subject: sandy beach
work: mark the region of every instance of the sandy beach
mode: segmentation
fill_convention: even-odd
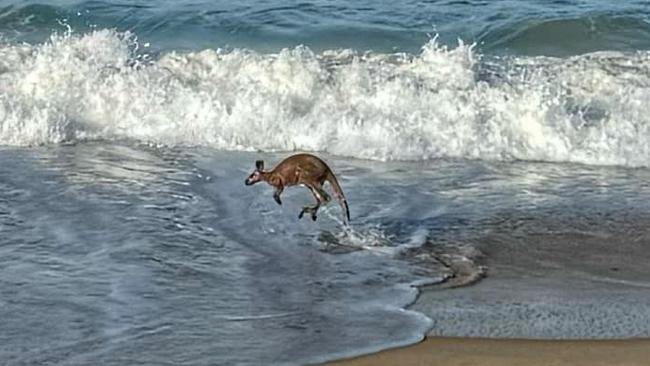
[[[387,365],[414,366],[434,365],[457,366],[479,365],[486,366],[503,366],[516,365],[539,366],[563,365],[580,366],[621,366],[648,365],[650,361],[650,340],[646,339],[591,341],[557,341],[469,338],[428,337],[425,341],[412,346],[385,351],[369,355],[324,364],[331,366],[378,366]]]

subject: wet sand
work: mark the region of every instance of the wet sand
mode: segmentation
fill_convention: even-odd
[[[650,364],[650,339],[583,341],[523,340],[501,339],[428,337],[425,341],[412,346],[390,350],[346,360],[337,361],[325,364],[331,366],[381,366],[388,365],[411,366],[438,365],[453,366],[458,365],[505,366],[516,365],[539,366],[564,365],[579,366],[641,366]]]
[[[524,220],[515,215],[492,228],[487,235],[475,238],[470,244],[482,253],[479,263],[487,269],[485,278],[468,286],[436,286],[423,289],[418,300],[410,309],[424,313],[434,322],[428,338],[418,344],[326,364],[343,366],[382,365],[417,366],[423,365],[506,366],[518,365],[537,366],[569,365],[574,366],[623,366],[650,365],[650,290],[648,262],[650,258],[650,231],[647,225],[650,220],[648,216],[623,212],[613,218],[602,219],[599,212],[582,217],[532,217]],[[455,269],[458,278],[463,278],[466,271]],[[433,242],[428,246],[441,248],[441,243]]]

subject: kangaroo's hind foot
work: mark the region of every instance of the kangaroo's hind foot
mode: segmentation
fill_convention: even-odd
[[[305,213],[311,213],[311,217],[313,221],[316,221],[317,219],[317,213],[319,206],[319,205],[311,207],[309,206],[307,206],[303,207],[303,208],[299,214],[298,218],[301,219]]]

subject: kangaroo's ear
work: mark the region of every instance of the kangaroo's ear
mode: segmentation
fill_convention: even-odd
[[[257,160],[256,162],[256,166],[257,170],[262,171],[264,168],[264,161],[262,160]]]

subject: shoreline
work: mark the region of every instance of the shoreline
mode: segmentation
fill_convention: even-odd
[[[459,365],[511,366],[524,364],[531,366],[567,365],[576,366],[637,366],[647,365],[650,358],[650,338],[638,338],[613,340],[544,340],[450,337],[428,337],[424,340],[414,345],[386,350],[371,354],[320,364],[324,366],[384,366],[393,365],[408,366],[441,365],[450,366]]]
[[[449,269],[452,275],[440,285],[418,287],[418,298],[408,309],[423,313],[433,321],[434,325],[424,340],[409,346],[393,348],[370,354],[323,363],[328,366],[388,366],[459,365],[510,366],[519,365],[542,366],[566,365],[577,366],[640,366],[650,364],[650,315],[647,311],[650,296],[645,290],[649,285],[646,280],[650,273],[645,265],[649,256],[645,249],[650,239],[645,216],[626,218],[614,226],[594,227],[570,220],[559,223],[553,218],[530,219],[517,224],[516,231],[506,225],[472,241],[475,252],[455,252],[433,241],[420,249],[419,258],[426,254]],[[612,241],[619,243],[616,251],[611,250]]]

